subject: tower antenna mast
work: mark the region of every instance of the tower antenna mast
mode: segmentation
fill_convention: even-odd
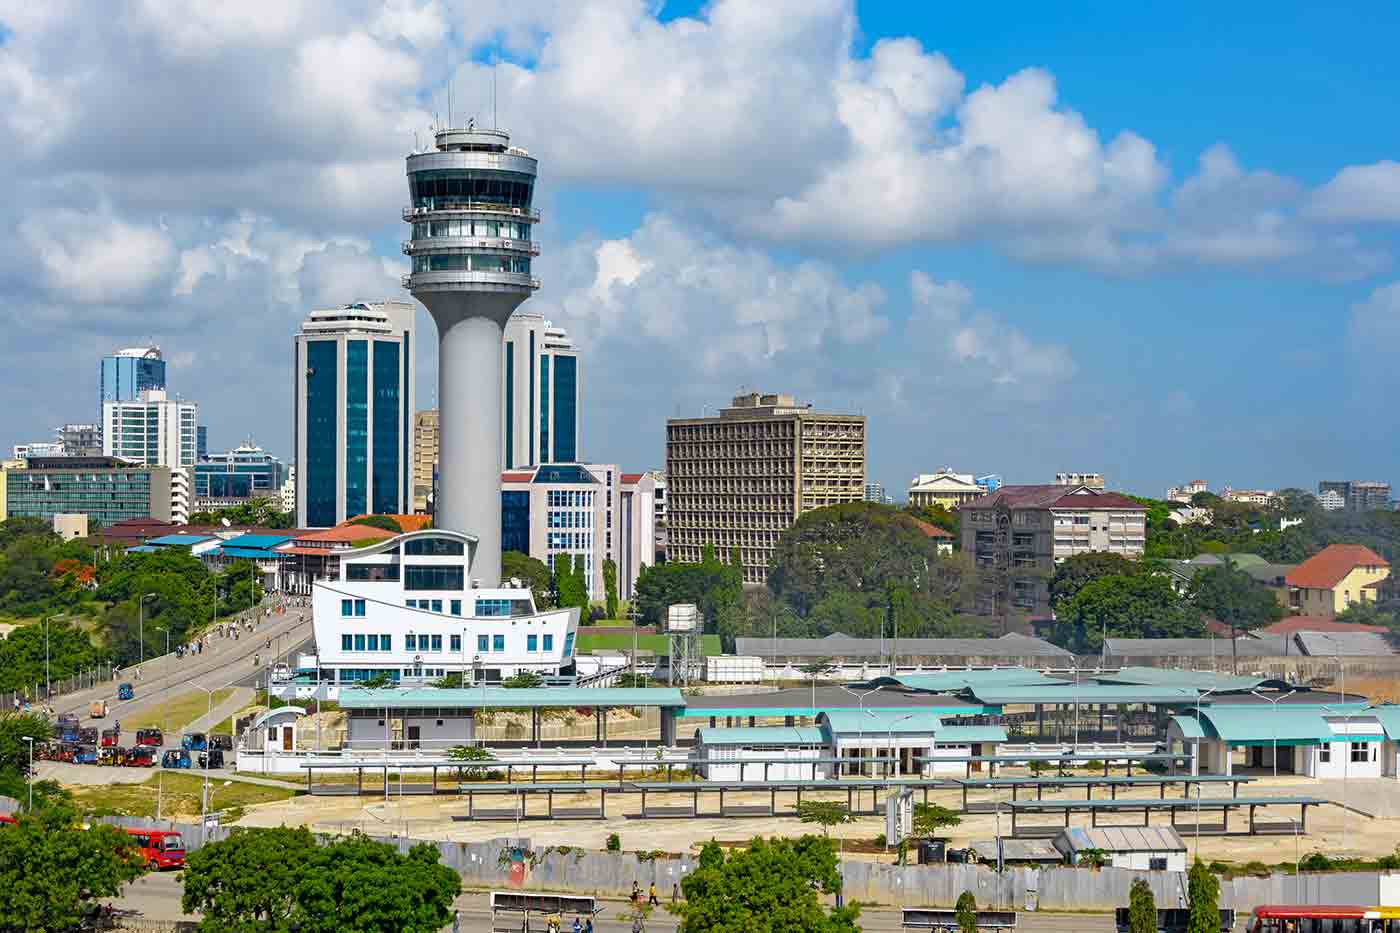
[[[493,52],[492,96],[492,112],[493,122],[492,126],[493,130],[498,129],[497,114],[497,83],[498,59]]]

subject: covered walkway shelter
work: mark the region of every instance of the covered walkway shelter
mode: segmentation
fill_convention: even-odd
[[[526,709],[531,717],[530,743],[539,744],[542,709],[570,709],[591,714],[595,721],[595,741],[599,747],[608,747],[606,711],[619,708],[657,708],[660,713],[660,743],[674,746],[676,716],[685,706],[685,699],[677,688],[534,688],[470,687],[466,688],[429,688],[345,689],[340,695],[339,706],[348,712],[346,748],[379,750],[443,749],[477,742],[475,725],[478,711]]]

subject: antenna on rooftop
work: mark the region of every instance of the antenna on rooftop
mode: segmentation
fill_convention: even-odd
[[[453,126],[452,103],[452,81],[450,75],[447,86],[447,101],[448,123],[449,127]]]
[[[492,92],[492,129],[498,129],[497,114],[497,82],[498,62],[496,54],[493,51]]]

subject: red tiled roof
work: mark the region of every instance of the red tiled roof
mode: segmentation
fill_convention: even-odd
[[[389,514],[385,516],[396,521],[403,532],[417,531],[426,528],[431,523],[431,519],[428,515],[416,514]],[[369,517],[369,515],[358,515],[341,524],[348,524],[358,519]]]
[[[1106,509],[1146,511],[1146,507],[1119,493],[1105,492],[1079,487],[1054,484],[1004,486],[993,492],[958,506],[959,510],[985,509],[1003,505],[1009,508],[1053,509],[1058,508],[1091,509]]]
[[[533,479],[534,475],[534,471],[512,471],[512,472],[502,472],[502,482],[527,483]]]
[[[946,538],[951,539],[955,536],[943,529],[919,519],[911,517],[911,521],[913,521],[927,537],[934,538]]]
[[[1287,617],[1269,626],[1256,630],[1255,634],[1274,635],[1290,635],[1303,631],[1328,633],[1333,632],[1364,632],[1382,634],[1388,631],[1386,627],[1370,625],[1340,622],[1330,617],[1318,616],[1300,616]]]
[[[314,541],[347,542],[369,539],[385,540],[396,536],[394,532],[368,525],[355,525],[345,524],[333,528],[307,532],[297,536],[296,541]]]
[[[640,482],[645,474],[641,473],[624,473],[620,475],[622,484],[634,484]]]
[[[1346,575],[1359,566],[1390,566],[1386,560],[1367,547],[1360,545],[1345,545],[1335,544],[1327,547],[1317,554],[1297,566],[1284,578],[1289,586],[1330,589],[1336,586]]]

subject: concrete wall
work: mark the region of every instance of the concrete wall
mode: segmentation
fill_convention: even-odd
[[[952,907],[962,891],[974,891],[979,905],[1050,911],[1108,911],[1127,904],[1130,885],[1136,877],[1147,879],[1159,907],[1185,906],[1186,879],[1184,873],[1135,871],[1126,869],[1011,868],[1000,874],[987,867],[962,865],[904,866],[862,861],[843,861],[844,899],[887,905]],[[510,861],[502,862],[502,852],[516,846],[522,851],[525,868],[522,888],[598,895],[627,896],[634,881],[644,889],[654,882],[663,901],[669,900],[672,887],[698,866],[693,858],[642,860],[636,854],[550,849],[530,852],[528,839],[501,839],[480,843],[438,842],[442,863],[459,872],[468,888],[509,889]],[[1358,903],[1400,907],[1400,874],[1331,873],[1221,880],[1221,905],[1246,914],[1256,906],[1268,903]],[[203,842],[199,825],[110,816],[99,821],[115,826],[170,828],[182,832],[188,851],[196,851]],[[227,837],[229,829],[220,827],[207,832],[210,842]],[[382,837],[378,840],[406,846],[417,841]],[[646,841],[623,837],[624,846]]]

